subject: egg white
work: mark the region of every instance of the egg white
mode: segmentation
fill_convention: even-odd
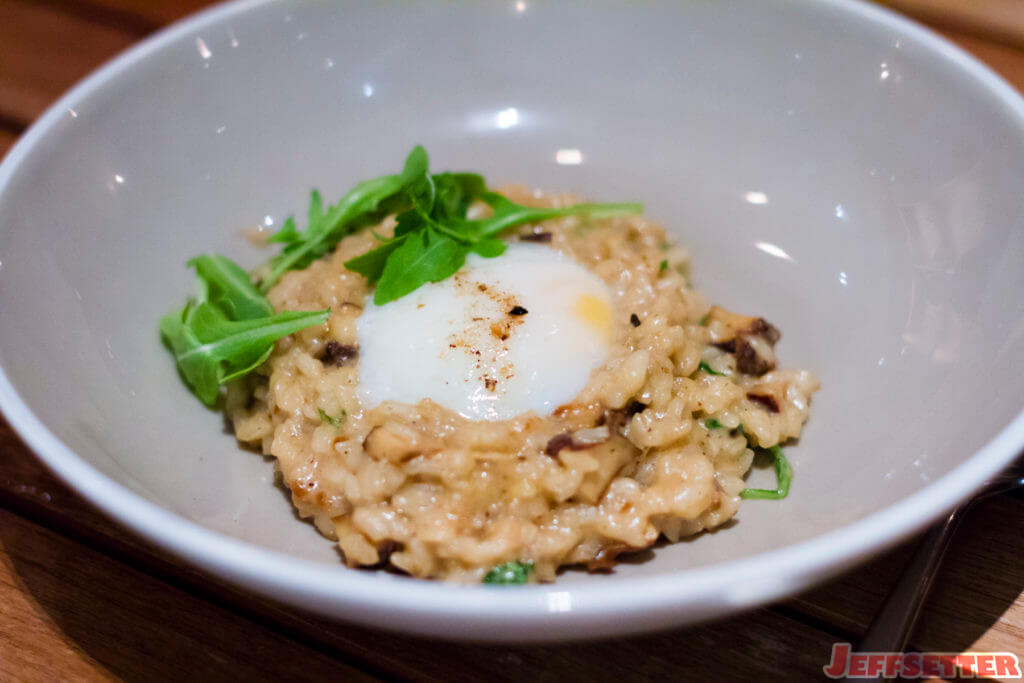
[[[367,409],[389,400],[415,404],[426,397],[472,420],[505,420],[530,410],[544,416],[575,397],[586,384],[592,371],[606,359],[609,350],[611,323],[611,293],[605,284],[595,275],[561,253],[542,245],[514,243],[500,257],[487,259],[474,254],[454,277],[422,287],[402,298],[377,307],[370,296],[357,324],[360,349],[358,397]]]

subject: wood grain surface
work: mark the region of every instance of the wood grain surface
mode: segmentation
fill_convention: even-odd
[[[11,130],[0,127],[0,157],[2,157],[18,138],[18,133],[13,130]]]
[[[0,418],[0,680],[267,680],[382,679],[455,681],[496,680],[811,680],[819,678],[833,641],[857,641],[900,571],[913,541],[830,583],[776,605],[717,622],[640,637],[564,645],[508,647],[437,642],[329,622],[248,593],[186,565],[117,526],[54,478]],[[204,0],[0,0],[0,156],[53,100],[92,69],[151,32],[207,4]],[[1024,651],[1024,495],[1002,495],[980,503],[963,524],[912,639],[914,649],[948,651]],[[1024,0],[889,0],[887,4],[927,22],[990,66],[1019,89],[1024,89]]]
[[[66,13],[46,3],[34,3],[21,0],[0,0],[0,89],[0,117],[23,125],[32,121],[59,95],[99,65],[136,41],[136,35]],[[41,58],[39,49],[41,45],[51,46]]]
[[[252,595],[181,563],[144,541],[128,534],[59,482],[24,447],[17,436],[0,420],[0,507],[10,512],[10,518],[0,517],[0,544],[6,545],[8,519],[29,520],[52,531],[54,537],[71,539],[124,565],[126,571],[136,571],[160,578],[172,590],[187,593],[251,619],[253,629],[270,628],[287,633],[299,641],[377,675],[412,680],[475,680],[480,677],[556,679],[586,677],[605,681],[627,678],[641,670],[652,677],[671,676],[684,669],[703,679],[730,670],[741,676],[769,675],[771,668],[812,678],[819,672],[836,634],[801,618],[801,607],[766,609],[700,627],[626,639],[540,647],[510,647],[436,642],[335,624]],[[0,633],[0,662],[6,648],[22,649],[21,636],[34,637],[20,631]],[[737,634],[755,645],[736,652],[723,645]],[[163,671],[164,663],[151,658],[155,670]],[[178,628],[172,620],[167,628]],[[113,566],[103,566],[117,574]]]
[[[373,678],[303,643],[268,629],[253,628],[248,621],[229,610],[215,607],[183,590],[173,588],[159,580],[6,511],[0,510],[0,595],[0,640],[3,644],[0,675],[6,681],[30,675],[42,679],[78,678],[85,681],[109,678],[142,680],[153,673],[152,662],[161,662],[161,676],[183,680],[198,671],[209,678],[248,680],[263,678],[315,681],[341,675],[348,680],[365,680]]]
[[[1024,49],[1024,3],[1019,0],[885,0],[882,4],[940,29],[949,29],[992,42],[1001,42],[1011,47]]]

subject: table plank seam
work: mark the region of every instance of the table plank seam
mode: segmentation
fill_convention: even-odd
[[[142,38],[162,28],[165,25],[130,10],[117,8],[87,0],[15,0],[13,1],[46,6],[74,17],[102,26],[116,29],[127,34],[132,34]]]
[[[791,602],[795,598],[791,598],[783,602],[774,603],[767,606],[768,610],[784,618],[797,622],[826,634],[833,635],[836,641],[856,643],[860,640],[862,634],[845,628],[838,624],[831,623],[824,619],[809,612],[801,610],[798,604]]]
[[[0,111],[0,131],[17,137],[24,133],[26,127],[23,122],[13,117],[7,115],[2,111]]]

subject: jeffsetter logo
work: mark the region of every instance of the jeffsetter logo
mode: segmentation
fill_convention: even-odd
[[[833,679],[848,677],[869,678],[919,678],[928,677],[951,678],[957,677],[968,678],[980,677],[1010,679],[1023,677],[1017,655],[1007,652],[984,653],[980,652],[950,653],[854,652],[850,643],[833,643],[830,662],[822,669],[826,676]]]

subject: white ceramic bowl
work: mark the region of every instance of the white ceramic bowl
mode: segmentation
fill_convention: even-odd
[[[944,40],[886,11],[847,0],[548,3],[384,3],[366,0],[351,3],[237,2],[205,12],[142,43],[77,86],[31,128],[0,168],[0,408],[39,456],[70,485],[125,525],[202,567],[257,591],[336,618],[435,636],[533,640],[629,633],[722,615],[794,592],[900,540],[961,500],[1012,459],[1024,442],[1024,192],[1024,101],[991,72]],[[427,145],[437,168],[481,169],[493,183],[520,181],[606,200],[640,200],[694,252],[696,280],[715,302],[766,316],[785,332],[780,351],[784,364],[814,369],[823,382],[802,444],[789,450],[796,472],[792,496],[784,502],[747,501],[732,528],[658,550],[650,562],[620,566],[613,576],[566,573],[556,584],[518,588],[458,587],[343,569],[331,544],[295,518],[266,460],[238,449],[221,419],[186,393],[156,335],[157,316],[179,303],[191,284],[184,260],[203,251],[220,251],[251,265],[263,258],[239,236],[244,227],[303,211],[311,186],[335,197],[358,179],[392,171],[417,141]]]

